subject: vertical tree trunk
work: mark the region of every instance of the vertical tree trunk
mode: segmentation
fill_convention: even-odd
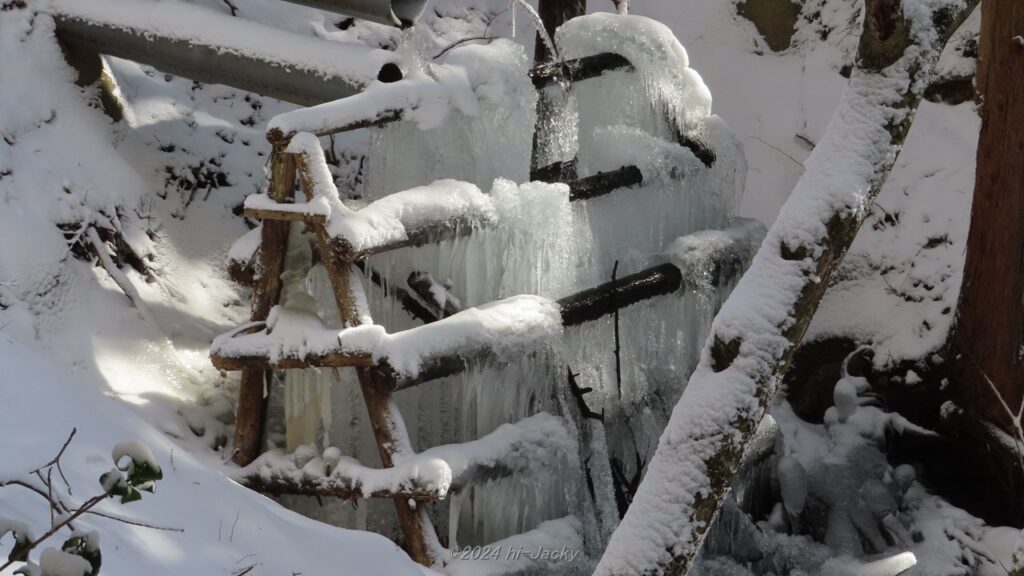
[[[548,35],[553,39],[557,28],[568,20],[586,13],[586,0],[539,0],[538,11]],[[540,63],[548,61],[551,57],[539,33],[535,42],[535,62]]]
[[[985,426],[994,425],[1013,438],[1020,438],[1020,411],[1024,397],[1024,3],[1019,0],[983,0],[977,86],[983,101],[983,118],[978,147],[975,186],[963,281],[952,341],[955,393],[970,419]],[[1000,442],[974,439],[980,451],[988,453],[1002,493],[990,492],[1012,516],[1018,523],[1024,519],[1024,470],[1012,447],[1004,446],[992,451]]]

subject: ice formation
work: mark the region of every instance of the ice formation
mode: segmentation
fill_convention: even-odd
[[[417,73],[408,84],[375,85],[360,97],[325,105],[326,120],[313,109],[280,117],[270,124],[284,133],[320,130],[401,109],[404,120],[373,128],[364,187],[338,195],[331,184],[317,185],[337,204],[342,196],[362,199],[324,213],[333,236],[347,239],[355,250],[401,240],[412,227],[468,214],[476,224],[456,239],[368,256],[363,281],[373,324],[341,331],[323,272],[318,265],[293,286],[314,298],[321,321],[300,310],[274,314],[275,330],[297,330],[306,346],[320,342],[318,334],[334,334],[346,348],[367,350],[402,374],[414,375],[420,359],[466,338],[484,338],[495,345],[501,361],[474,366],[465,372],[401,391],[396,399],[419,457],[442,450],[455,478],[460,454],[521,420],[539,425],[536,413],[564,414],[572,398],[565,378],[568,364],[581,385],[596,390],[586,398],[590,409],[606,415],[606,427],[587,435],[590,455],[606,463],[597,472],[612,491],[609,458],[628,476],[649,459],[683,383],[695,364],[714,312],[731,285],[711,278],[712,256],[741,246],[727,233],[709,232],[729,227],[743,190],[746,168],[742,149],[723,122],[710,113],[711,95],[666,27],[639,16],[593,15],[574,20],[561,29],[556,44],[565,58],[615,50],[631,60],[636,71],[612,72],[578,89],[555,85],[558,130],[547,130],[549,161],[577,158],[580,177],[633,165],[643,173],[643,184],[591,200],[571,203],[566,185],[528,181],[538,96],[527,74],[527,59],[522,47],[504,40],[456,47],[434,62],[409,64]],[[583,514],[587,488],[574,447],[522,454],[536,463],[524,472],[465,488],[449,504],[431,507],[431,517],[453,544],[487,544],[541,527],[566,527],[551,519]],[[596,285],[672,259],[709,270],[685,292],[643,302],[611,316],[563,331],[554,300]],[[310,371],[289,373],[288,379],[310,379],[331,393],[303,392],[307,407],[294,397],[290,414],[314,414],[321,432],[302,441],[327,443],[370,467],[378,462],[355,377]],[[411,275],[427,273],[466,311],[422,328],[369,279],[374,271],[397,287]],[[369,519],[369,528],[394,533],[382,501],[361,505],[362,517],[347,506],[314,507],[294,498],[293,507],[347,527]],[[576,525],[593,553],[607,538],[611,527],[585,521]],[[292,147],[310,147],[316,140],[300,133]],[[617,370],[614,350],[617,332],[622,343]],[[488,319],[500,309],[501,323]]]

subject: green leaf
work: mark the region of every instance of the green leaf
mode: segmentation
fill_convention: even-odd
[[[79,556],[86,560],[93,569],[84,576],[98,576],[102,562],[102,556],[99,547],[95,545],[96,533],[76,533],[66,540],[62,546],[63,551]]]
[[[163,476],[162,470],[158,464],[143,461],[143,462],[132,460],[132,464],[129,467],[127,478],[129,484],[140,489],[144,489],[153,493],[153,486],[157,480],[161,480]]]

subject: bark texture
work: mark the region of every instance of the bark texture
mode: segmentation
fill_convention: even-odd
[[[982,123],[977,154],[976,177],[963,280],[952,343],[954,381],[958,404],[966,410],[967,417],[984,426],[990,423],[1019,443],[1015,446],[978,436],[970,439],[974,448],[990,457],[995,484],[990,492],[994,508],[1002,508],[1010,513],[1005,522],[1024,523],[1024,472],[1021,461],[1021,409],[1024,404],[1024,4],[1017,0],[984,0],[983,5],[977,85],[982,101]]]
[[[565,22],[575,17],[586,13],[586,0],[539,0],[538,11],[549,37],[554,38],[556,29]],[[535,62],[541,63],[550,60],[552,56],[538,33],[535,43]]]

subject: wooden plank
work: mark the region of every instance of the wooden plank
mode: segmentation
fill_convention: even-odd
[[[250,464],[261,452],[267,405],[266,391],[269,386],[270,373],[264,369],[250,367],[242,370],[239,386],[239,399],[236,413],[234,462],[242,466]],[[281,274],[284,268],[290,223],[280,221],[265,221],[262,227],[261,247],[258,254],[259,274],[253,286],[251,320],[256,321],[265,321],[270,310],[279,300],[281,288]],[[270,194],[276,201],[283,202],[294,196],[295,167],[294,160],[279,147],[275,147],[271,156],[271,177]]]
[[[256,209],[244,208],[244,214],[246,217],[265,221],[269,220],[274,221],[299,221],[314,224],[321,224],[325,223],[327,219],[325,215],[321,214],[309,214],[298,212],[279,210]]]
[[[351,480],[329,476],[314,478],[295,479],[284,477],[276,477],[268,478],[255,474],[244,477],[239,482],[246,487],[261,493],[272,496],[295,495],[319,497],[334,497],[350,500],[361,498],[392,498],[406,500],[412,499],[417,502],[426,502],[439,500],[443,497],[436,490],[425,487],[418,487],[413,490],[395,493],[389,490],[379,490],[366,494],[354,487]]]
[[[260,370],[300,369],[311,367],[324,368],[363,367],[372,367],[376,365],[372,355],[352,352],[337,352],[323,355],[312,355],[302,358],[292,357],[282,358],[272,361],[268,357],[251,355],[241,356],[233,356],[211,355],[211,361],[216,369],[228,371],[237,371],[249,369]]]

